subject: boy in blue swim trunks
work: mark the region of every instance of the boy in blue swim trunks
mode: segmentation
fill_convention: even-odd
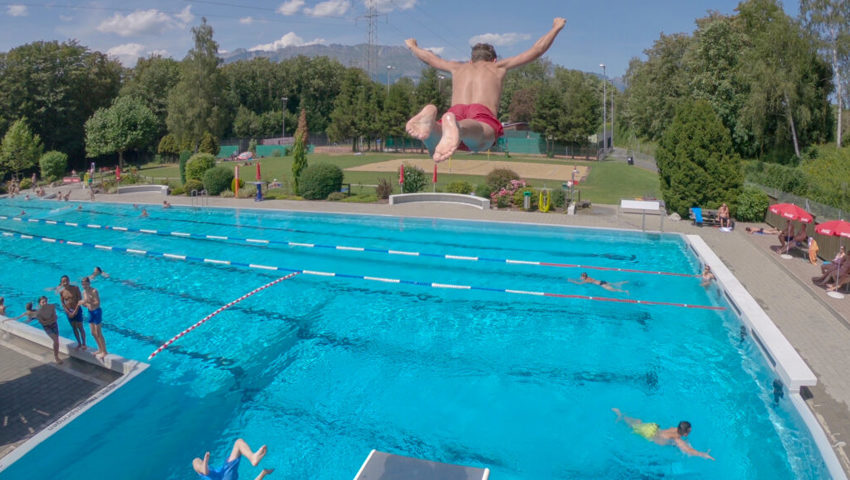
[[[693,448],[683,439],[691,433],[691,426],[690,422],[684,421],[680,422],[677,427],[665,429],[661,429],[657,423],[650,423],[634,418],[624,416],[618,408],[612,408],[612,410],[617,416],[617,421],[624,421],[631,427],[633,432],[652,442],[662,445],[676,445],[684,454],[715,460],[709,453],[711,451],[702,452],[698,451]]]
[[[199,475],[201,479],[208,480],[238,480],[238,468],[241,457],[243,456],[247,458],[253,466],[257,466],[267,453],[267,448],[264,444],[254,453],[249,446],[244,440],[240,438],[235,441],[230,455],[226,463],[221,467],[217,469],[213,469],[209,467],[209,461],[210,453],[206,452],[203,459],[199,458],[195,458],[192,463],[194,469]],[[274,471],[273,469],[263,469],[254,480],[261,480]]]
[[[85,277],[80,281],[83,288],[83,298],[81,304],[89,310],[89,324],[91,333],[98,346],[98,350],[95,353],[95,357],[102,358],[108,354],[106,348],[101,326],[102,320],[102,313],[98,289],[92,288],[90,277]]]

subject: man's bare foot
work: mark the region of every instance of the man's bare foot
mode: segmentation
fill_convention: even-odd
[[[267,452],[267,446],[263,445],[254,453],[253,458],[248,458],[253,466],[257,466],[259,462],[263,459]]]
[[[420,140],[424,140],[429,137],[434,127],[437,113],[436,106],[430,104],[425,106],[422,110],[408,121],[406,125],[406,130],[411,136]]]
[[[63,362],[59,357],[55,357],[55,363],[59,365],[63,364]]]
[[[442,137],[436,147],[433,156],[434,162],[441,162],[451,157],[458,147],[460,143],[459,130],[455,115],[452,113],[445,113],[442,118]]]

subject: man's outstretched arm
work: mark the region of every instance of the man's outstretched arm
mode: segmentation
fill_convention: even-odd
[[[531,62],[540,57],[550,48],[555,38],[565,25],[566,19],[558,17],[554,19],[552,29],[542,37],[528,50],[520,54],[497,62],[498,66],[509,69],[521,66]]]
[[[441,58],[432,52],[418,47],[416,40],[411,38],[405,41],[406,46],[410,49],[415,56],[430,66],[439,70],[451,72],[453,66],[456,62],[448,61]]]

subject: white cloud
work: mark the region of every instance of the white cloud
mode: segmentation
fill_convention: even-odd
[[[97,30],[106,33],[114,33],[123,37],[138,35],[158,35],[169,29],[180,28],[185,28],[194,18],[190,11],[191,6],[187,6],[179,13],[172,16],[155,9],[143,10],[137,10],[125,16],[118,13],[98,25]]]
[[[15,17],[24,16],[28,16],[28,9],[26,5],[8,5],[7,10],[7,15]]]
[[[340,16],[344,15],[347,12],[351,5],[350,0],[327,0],[317,4],[312,8],[305,8],[303,11],[309,15],[317,17]]]
[[[400,10],[407,10],[413,8],[416,4],[418,0],[364,0],[363,3],[367,8],[373,6],[381,13],[387,13],[397,9]]]
[[[220,56],[221,55],[228,53],[230,51],[223,49],[219,48],[217,52]]]
[[[73,20],[75,18],[72,16],[61,15],[60,13],[59,18],[60,20],[64,22],[69,22]]]
[[[191,5],[188,5],[178,14],[173,15],[182,22],[187,25],[193,21],[195,17],[191,13]]]
[[[167,50],[163,49],[155,49],[157,50],[152,50],[148,52],[148,56],[159,56],[165,58],[169,56],[169,52]]]
[[[435,54],[437,55],[441,55],[445,49],[445,47],[426,47],[428,48],[424,48],[424,50],[430,51]]]
[[[280,5],[276,10],[279,14],[288,16],[296,13],[304,4],[304,0],[288,0]]]
[[[315,39],[309,42],[305,42],[293,32],[289,32],[281,37],[280,39],[268,44],[257,45],[248,49],[250,51],[273,51],[291,46],[299,46],[319,44],[324,43],[325,39],[319,38]]]
[[[145,48],[143,45],[136,43],[129,43],[116,46],[111,48],[106,51],[107,56],[116,58],[125,66],[130,67],[134,65],[140,56],[141,57],[145,52]]]
[[[470,46],[480,43],[487,43],[496,46],[506,46],[515,44],[522,41],[529,40],[532,36],[528,34],[512,33],[497,34],[491,33],[487,33],[485,34],[479,35],[472,37],[469,41]]]
[[[251,17],[250,16],[242,18],[239,20],[240,24],[250,25],[254,22],[254,19]]]

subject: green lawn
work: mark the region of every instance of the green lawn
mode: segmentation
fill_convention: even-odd
[[[589,200],[595,203],[616,204],[623,198],[646,197],[659,197],[658,174],[616,161],[590,162],[568,160],[566,164],[590,166],[590,176],[579,186],[582,200]],[[313,153],[307,158],[310,163],[327,162],[346,168],[399,158],[414,158],[425,155],[413,153],[374,153],[359,155],[347,154],[343,155]],[[359,172],[346,171],[344,182],[352,184],[352,193],[361,194],[374,193],[373,185],[381,178],[387,178],[398,192],[397,173]],[[261,159],[262,179],[270,183],[275,178],[286,186],[291,178],[292,156],[286,157],[269,157]],[[166,178],[179,183],[179,170],[177,165],[145,165],[139,170],[141,175],[158,179]],[[483,181],[482,176],[448,174],[441,171],[438,176],[437,190],[444,189],[447,184],[456,181],[466,181],[475,186]],[[512,156],[509,160],[502,155],[492,154],[489,159],[495,161],[503,160],[517,162],[544,163],[566,163],[564,159],[550,159],[543,157]],[[526,179],[535,187],[561,188],[561,181],[542,179]],[[240,177],[249,181],[255,179],[255,166],[241,166]],[[456,159],[485,159],[487,155],[457,154]],[[426,192],[434,188],[428,184]],[[224,163],[232,168],[233,163]],[[425,172],[430,179],[431,172]]]

